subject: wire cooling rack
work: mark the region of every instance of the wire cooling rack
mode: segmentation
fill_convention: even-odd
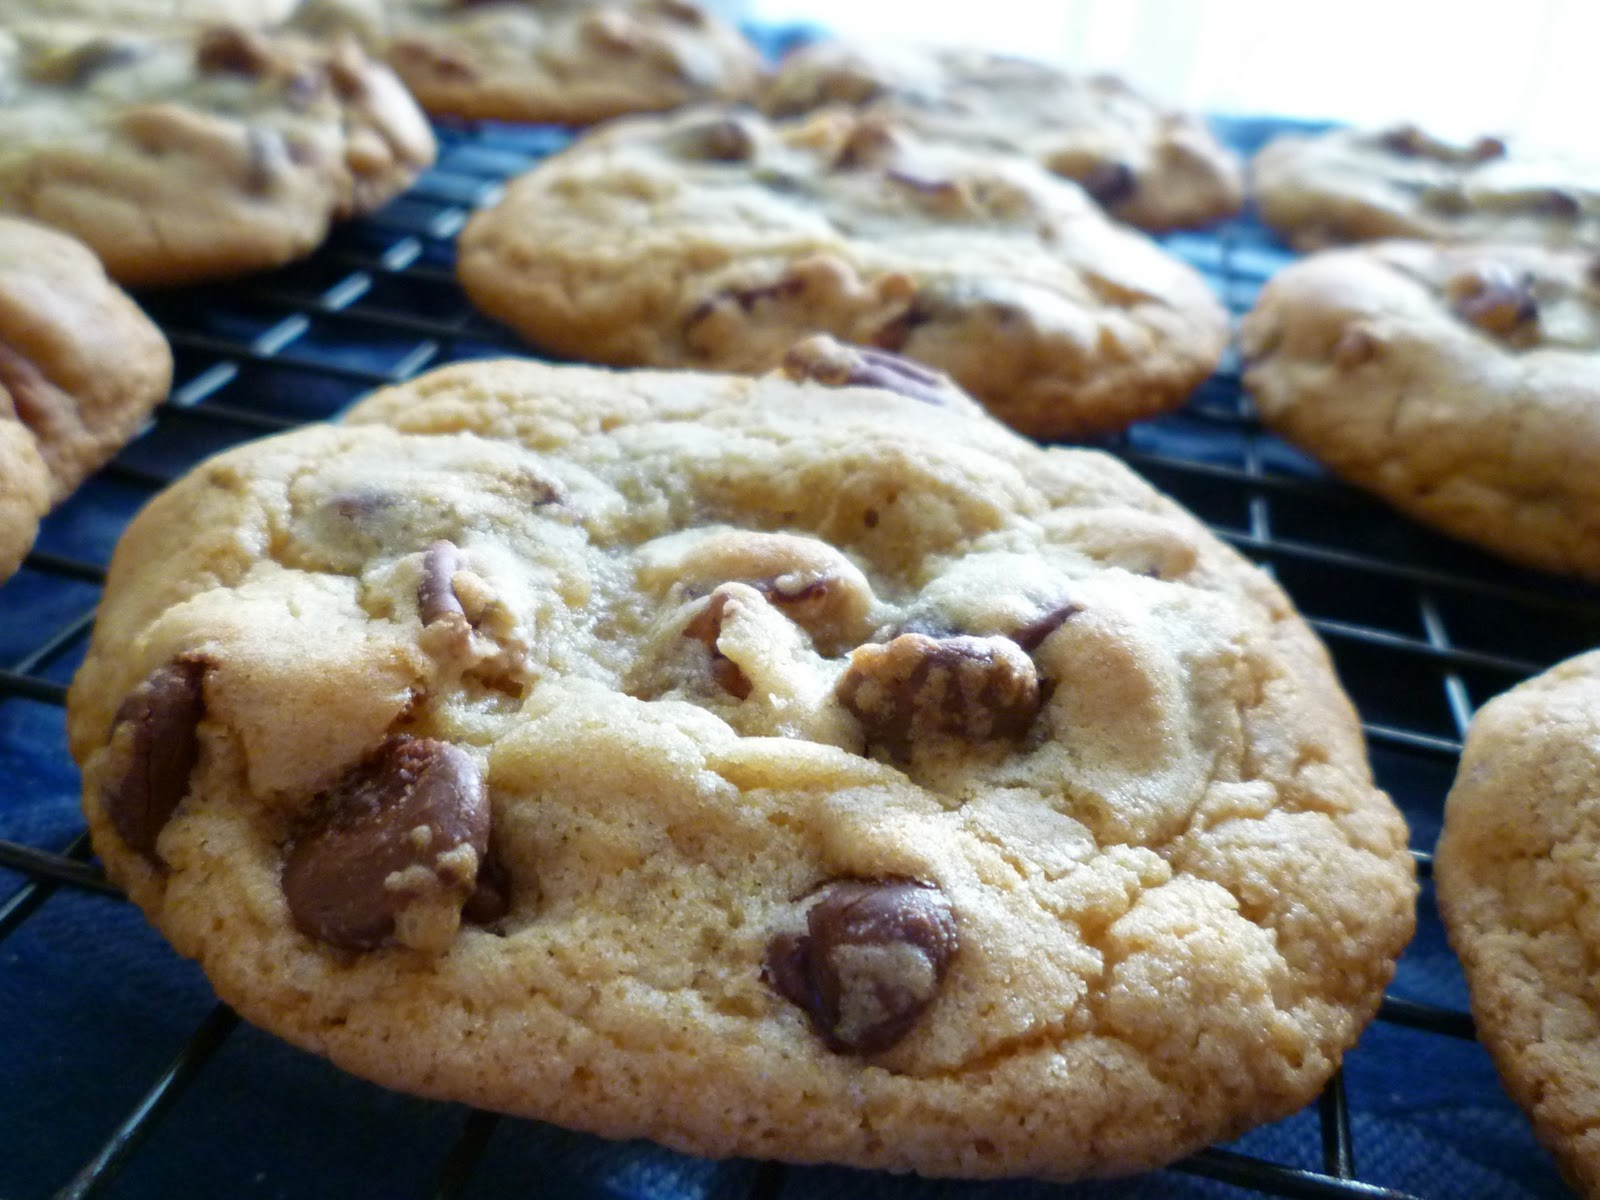
[[[1460,972],[1444,943],[1427,878],[1441,810],[1470,712],[1487,698],[1556,661],[1600,642],[1600,593],[1505,566],[1424,531],[1331,481],[1312,462],[1259,429],[1231,358],[1182,412],[1139,426],[1106,445],[1280,580],[1325,640],[1362,714],[1378,778],[1407,812],[1424,881],[1417,939],[1404,958],[1380,1017],[1320,1100],[1301,1113],[1157,1173],[1084,1185],[934,1183],[867,1172],[704,1160],[388,1093],[241,1024],[103,879],[86,848],[75,772],[64,750],[64,687],[82,654],[110,547],[137,506],[204,455],[240,441],[334,414],[364,392],[444,362],[526,352],[508,333],[474,314],[452,279],[453,238],[472,208],[493,198],[503,181],[566,141],[556,130],[488,125],[442,128],[439,165],[381,213],[343,228],[315,258],[247,282],[143,296],[175,346],[176,387],[148,430],[47,521],[36,548],[0,598],[0,1200],[90,1196],[637,1197],[641,1200],[1066,1197],[1536,1198],[1567,1195],[1473,1039]],[[1236,315],[1288,256],[1259,226],[1244,218],[1211,233],[1169,236],[1167,244],[1206,275]],[[1269,122],[1220,122],[1223,135],[1247,153],[1275,126]]]

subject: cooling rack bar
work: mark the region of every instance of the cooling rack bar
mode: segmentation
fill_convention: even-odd
[[[238,1017],[224,1005],[218,1004],[204,1020],[194,1035],[129,1115],[113,1132],[101,1148],[67,1184],[55,1193],[54,1200],[80,1200],[93,1194],[113,1178],[124,1160],[147,1134],[155,1122],[176,1099],[237,1025]]]
[[[107,879],[99,868],[79,860],[47,852],[6,840],[0,840],[0,867],[23,872],[37,878],[65,884],[117,898],[124,898],[121,890]]]
[[[1475,1024],[1470,1014],[1387,995],[1380,1005],[1379,1018],[1399,1025],[1467,1040],[1476,1040]]]
[[[498,1115],[480,1110],[474,1110],[469,1113],[457,1138],[441,1169],[434,1189],[429,1195],[429,1200],[453,1200],[462,1195],[472,1173],[478,1164],[493,1132],[500,1119]]]
[[[1267,1195],[1297,1200],[1420,1200],[1415,1195],[1350,1179],[1345,1179],[1270,1162],[1218,1148],[1210,1148],[1174,1165],[1172,1169],[1242,1187],[1255,1189]]]
[[[1319,1099],[1319,1121],[1322,1139],[1324,1169],[1327,1174],[1343,1180],[1355,1178],[1354,1155],[1347,1100],[1342,1070],[1335,1073]]]
[[[56,705],[65,705],[67,690],[65,685],[0,668],[0,695],[12,695]]]

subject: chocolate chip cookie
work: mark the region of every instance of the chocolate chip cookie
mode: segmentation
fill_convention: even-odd
[[[782,60],[763,96],[763,109],[776,116],[792,116],[841,103],[884,115],[924,135],[1030,155],[1050,170],[1078,182],[1116,218],[1153,231],[1202,227],[1239,213],[1243,197],[1243,171],[1236,156],[1219,142],[1199,115],[1163,106],[1118,77],[1104,74],[1074,74],[1041,63],[969,50],[820,41],[795,49]]]
[[[1295,1109],[1314,1096],[1373,1012],[1412,925],[1413,871],[1400,815],[1371,781],[1356,720],[1320,645],[1267,578],[1107,455],[1035,445],[1003,429],[935,373],[882,352],[805,342],[769,377],[594,370],[517,361],[454,365],[367,399],[346,420],[229,450],[152,500],[118,546],[88,657],[70,692],[69,725],[95,844],[112,875],[245,1017],[384,1084],[692,1151],[976,1176],[1129,1172]]]
[[[115,453],[168,392],[173,364],[165,339],[134,302],[109,281],[94,255],[73,239],[31,222],[0,216],[0,580],[12,573],[33,541],[40,517]]]
[[[433,157],[434,139],[421,113],[388,69],[370,61],[349,37],[322,44],[294,34],[266,34],[233,25],[145,33],[122,25],[111,31],[81,24],[21,22],[0,30],[0,210],[51,224],[83,239],[102,258],[113,277],[131,284],[169,284],[214,278],[282,264],[320,245],[331,221],[376,208],[406,186]]]
[[[392,0],[304,0],[294,22],[306,28],[355,28],[369,47],[384,56],[428,112],[463,117],[586,125],[627,113],[661,111],[701,101],[750,99],[763,72],[759,53],[738,31],[689,0]]]
[[[1600,249],[1600,167],[1575,161],[1513,152],[1502,139],[1486,136],[1465,143],[1435,137],[1412,124],[1379,130],[1339,129],[1312,135],[1284,135],[1268,144],[1251,163],[1252,188],[1263,220],[1284,234],[1298,250],[1312,250],[1332,244],[1387,238],[1418,238],[1453,241],[1510,241]]]
[[[1269,282],[1240,328],[1245,383],[1265,424],[1311,453],[1348,481],[1374,492],[1410,516],[1521,564],[1600,579],[1600,417],[1593,398],[1600,389],[1600,269],[1593,254],[1518,245],[1438,247],[1414,241],[1326,252],[1292,265]]]
[[[511,183],[502,201],[472,218],[459,241],[459,278],[478,305],[551,353],[615,365],[681,366],[760,373],[777,365],[791,341],[813,331],[900,353],[951,375],[1004,421],[1032,435],[1059,437],[1104,433],[1177,406],[1213,368],[1227,340],[1226,316],[1201,276],[1141,235],[1109,221],[1081,190],[1024,158],[928,140],[883,117],[835,109],[798,121],[774,123],[740,110],[700,109],[608,125]]]
[[[1434,865],[1441,913],[1466,973],[1477,1031],[1509,1092],[1527,1112],[1541,1141],[1554,1153],[1570,1182],[1586,1197],[1600,1194],[1600,1002],[1593,962],[1600,945],[1600,910],[1595,876],[1600,847],[1600,780],[1594,747],[1600,743],[1600,654],[1590,653],[1568,661],[1490,701],[1475,717],[1466,740],[1459,773],[1448,798]]]

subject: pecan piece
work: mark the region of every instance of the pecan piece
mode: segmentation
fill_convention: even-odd
[[[871,1054],[887,1050],[904,1038],[935,999],[958,947],[957,925],[948,899],[939,888],[915,881],[846,879],[833,883],[807,913],[807,933],[779,935],[770,942],[762,976],[780,995],[804,1010],[818,1034],[834,1052]]]
[[[895,761],[908,761],[916,745],[924,740],[953,736],[977,743],[1021,738],[1032,724],[1042,701],[1039,680],[1032,661],[1018,645],[1008,638],[959,636],[943,638],[907,632],[886,643],[857,647],[834,692],[840,703],[858,719],[869,744],[882,747]]]

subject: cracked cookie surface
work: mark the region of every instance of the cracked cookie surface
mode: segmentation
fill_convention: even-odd
[[[367,399],[339,426],[299,430],[216,457],[150,503],[119,545],[89,655],[70,692],[69,725],[95,843],[113,876],[244,1016],[381,1083],[698,1152],[977,1176],[1114,1174],[1169,1160],[1311,1100],[1371,1016],[1411,927],[1414,878],[1402,820],[1369,775],[1357,722],[1320,645],[1269,579],[1107,455],[1029,444],[913,365],[820,340],[795,348],[783,373],[759,378],[484,362],[446,368]]]
[[[1521,564],[1600,580],[1600,482],[1591,466],[1600,456],[1600,414],[1592,400],[1600,384],[1600,279],[1594,254],[1515,245],[1443,247],[1398,242],[1327,252],[1293,264],[1269,281],[1240,327],[1245,383],[1265,424],[1312,454],[1345,479],[1380,496],[1410,516]]]
[[[388,61],[427,111],[442,115],[584,126],[628,113],[662,111],[696,102],[750,99],[763,70],[758,52],[737,30],[690,0],[374,0],[303,0],[294,22],[313,29],[347,28],[358,31],[366,44]]]
[[[1585,1196],[1600,1195],[1600,998],[1593,963],[1600,940],[1600,907],[1596,865],[1600,836],[1600,654],[1590,653],[1562,663],[1489,702],[1476,715],[1468,733],[1458,774],[1446,803],[1444,825],[1434,861],[1441,916],[1466,973],[1477,1034],[1490,1054],[1509,1093],[1526,1110],[1540,1139],[1555,1155],[1568,1179]]]
[[[469,221],[459,243],[459,275],[476,304],[559,355],[622,366],[649,365],[757,372],[773,368],[794,339],[815,331],[899,353],[947,373],[1008,424],[1039,437],[1105,433],[1178,406],[1215,365],[1227,339],[1226,315],[1201,276],[1143,236],[1109,221],[1083,191],[1022,157],[932,142],[882,118],[835,109],[801,121],[774,123],[738,110],[702,109],[608,125],[509,184],[505,198]]]
[[[371,61],[349,37],[319,43],[293,33],[265,33],[231,25],[160,28],[21,20],[0,26],[0,210],[55,226],[84,240],[124,284],[153,285],[192,282],[277,266],[315,249],[335,220],[373,210],[403,189],[434,157],[434,139],[421,112],[387,68]]]
[[[136,304],[110,281],[94,256],[78,241],[33,222],[0,216],[0,580],[11,574],[33,541],[40,518],[116,452],[167,394],[172,370],[171,353],[162,335]]]
[[[966,50],[820,41],[792,50],[779,65],[761,97],[763,110],[785,118],[842,103],[889,117],[927,136],[1024,154],[1084,187],[1116,218],[1152,231],[1203,227],[1238,213],[1243,201],[1243,171],[1235,155],[1218,141],[1200,116],[1161,105],[1114,75],[1069,73],[1039,62]]]
[[[1390,238],[1486,242],[1507,241],[1600,249],[1600,168],[1596,164],[1514,151],[1498,138],[1486,136],[1466,143],[1443,140],[1411,124],[1381,129],[1338,129],[1314,135],[1283,135],[1264,147],[1250,164],[1251,186],[1263,220],[1284,234],[1298,250],[1313,250],[1332,244]]]

